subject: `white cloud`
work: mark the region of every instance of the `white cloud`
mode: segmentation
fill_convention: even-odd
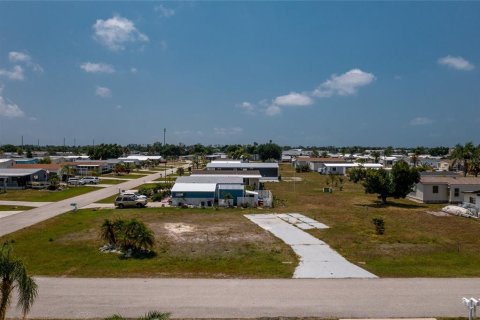
[[[9,52],[9,60],[14,63],[23,63],[37,72],[43,72],[43,68],[38,64],[34,62],[31,56],[23,52],[22,52],[13,51]]]
[[[245,113],[252,115],[255,114],[256,108],[257,107],[253,104],[245,101],[238,105],[238,107],[245,111]]]
[[[21,66],[17,65],[10,70],[0,69],[0,77],[5,77],[11,80],[24,80],[25,78],[24,74],[24,70]]]
[[[305,94],[293,92],[292,92],[287,95],[280,96],[274,99],[273,103],[276,105],[281,106],[307,106],[313,104],[314,102],[312,98]]]
[[[86,72],[89,73],[113,73],[115,72],[115,68],[111,65],[103,63],[99,63],[85,62],[79,67],[82,69]]]
[[[93,26],[94,32],[94,39],[112,51],[119,51],[125,49],[125,45],[128,43],[143,42],[148,42],[149,40],[148,36],[140,32],[132,21],[118,15],[116,15],[111,18],[106,20],[98,19]]]
[[[104,98],[110,98],[112,96],[110,88],[97,86],[96,89],[96,95],[101,97]]]
[[[23,110],[21,110],[19,106],[13,103],[9,103],[3,96],[0,96],[0,117],[16,118],[25,116],[25,114]]]
[[[130,72],[134,74],[138,72],[138,69],[134,67],[133,66],[130,70]]]
[[[167,7],[162,4],[160,4],[154,8],[155,11],[160,13],[163,16],[168,18],[174,16],[175,14],[175,10],[172,9]]]
[[[466,71],[470,71],[474,69],[474,65],[462,57],[458,56],[459,57],[454,57],[449,55],[445,57],[443,57],[438,59],[438,63],[445,66],[458,70]]]
[[[416,117],[410,121],[410,125],[417,126],[428,125],[433,123],[433,120],[429,118],[425,117]]]
[[[279,106],[275,105],[271,105],[265,109],[265,114],[268,116],[273,116],[281,114],[282,110]]]
[[[243,132],[243,128],[236,127],[232,127],[230,128],[214,128],[214,133],[217,135],[233,135],[240,134]]]
[[[373,74],[365,72],[359,69],[353,69],[339,76],[333,74],[330,79],[321,84],[318,88],[314,90],[313,95],[320,98],[329,97],[336,95],[344,96],[349,95],[355,94],[359,88],[367,85],[371,83],[375,80],[375,76]]]

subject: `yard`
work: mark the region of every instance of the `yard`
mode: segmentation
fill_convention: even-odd
[[[251,223],[242,216],[247,213],[294,212],[302,213],[328,225],[330,229],[310,231],[313,235],[324,241],[352,262],[381,277],[480,277],[480,221],[458,217],[433,215],[444,205],[425,205],[402,199],[388,199],[389,203],[384,207],[379,206],[375,195],[365,194],[361,185],[350,183],[345,177],[342,191],[333,184],[334,193],[324,193],[328,178],[317,173],[294,173],[290,165],[281,165],[282,182],[265,184],[274,194],[275,209],[198,209],[154,208],[138,210],[81,210],[74,214],[68,213],[0,239],[0,241],[14,240],[13,244],[18,255],[25,259],[35,275],[105,276],[212,277],[216,278],[229,277],[290,277],[297,263],[292,251],[280,241]],[[98,236],[100,223],[107,217],[136,217],[146,222],[155,232],[157,238],[155,258],[142,260],[121,260],[113,254],[104,254],[97,251],[102,244]],[[372,220],[375,216],[385,220],[385,235],[377,235]],[[114,202],[112,197],[99,202]]]
[[[52,191],[48,190],[37,190],[33,189],[15,190],[9,190],[5,193],[0,193],[0,201],[21,201],[44,202],[53,202],[62,200],[80,195],[94,190],[98,190],[98,188],[87,186],[79,186],[77,187],[71,187],[61,190]]]
[[[133,209],[131,210],[80,210],[75,213],[67,213],[0,239],[2,243],[6,241],[11,242],[17,255],[24,260],[30,272],[35,275],[97,277],[130,277],[153,276],[161,277],[254,278],[290,278],[297,263],[296,258],[290,248],[267,232],[252,224],[244,218],[240,210],[227,211],[169,209]],[[102,253],[97,249],[104,244],[99,238],[100,225],[107,218],[117,218],[136,218],[145,222],[155,233],[156,239],[155,248],[156,256],[149,259],[120,259],[116,253]]]
[[[361,185],[351,183],[345,178],[343,192],[335,188],[333,193],[324,193],[322,188],[327,186],[328,177],[313,173],[294,173],[290,165],[282,165],[282,179],[287,180],[302,180],[293,182],[270,183],[266,187],[272,191],[276,200],[275,212],[300,212],[328,225],[330,229],[312,231],[313,235],[323,240],[352,262],[380,276],[387,277],[427,277],[480,276],[480,221],[452,216],[437,216],[427,213],[437,211],[445,205],[427,205],[404,199],[388,199],[389,203],[386,207],[380,207],[377,203],[376,195],[365,194]],[[384,219],[386,230],[384,235],[376,235],[372,220],[376,216]]]
[[[0,205],[0,211],[23,211],[33,209],[33,207],[20,206],[4,205]]]
[[[108,179],[109,177],[127,179],[136,179],[144,177],[148,175],[149,174],[123,174],[119,175],[111,173],[109,174],[102,175],[102,177]]]

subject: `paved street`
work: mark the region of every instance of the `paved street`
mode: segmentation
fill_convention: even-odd
[[[242,318],[284,316],[342,318],[426,317],[443,316],[454,317],[467,315],[465,307],[461,303],[461,297],[480,297],[480,279],[286,279],[269,280],[203,279],[111,279],[51,278],[37,278],[40,293],[29,317],[34,318],[101,318],[117,313],[127,317],[135,317],[143,314],[150,310],[169,311],[176,317],[196,318],[237,317]],[[17,309],[8,315],[20,315]]]
[[[84,207],[90,204],[118,193],[121,190],[129,190],[145,183],[145,181],[149,181],[154,180],[163,176],[163,172],[160,172],[136,179],[133,179],[110,187],[104,188],[71,198],[64,200],[48,204],[37,208],[0,218],[0,236],[2,236],[32,225],[69,211],[72,210],[71,203],[77,203],[78,208]],[[175,172],[176,168],[167,170],[167,175]]]

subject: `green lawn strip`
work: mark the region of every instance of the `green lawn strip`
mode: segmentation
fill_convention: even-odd
[[[361,184],[352,184],[345,176],[343,191],[339,191],[339,187],[333,187],[333,193],[324,193],[322,188],[327,186],[327,177],[316,173],[295,173],[296,177],[301,177],[303,181],[271,183],[267,184],[267,188],[273,191],[276,205],[275,212],[299,212],[328,225],[329,229],[308,231],[313,235],[324,241],[350,261],[382,277],[480,277],[480,269],[474,267],[480,265],[480,238],[478,234],[480,227],[480,221],[453,216],[440,217],[429,214],[428,211],[439,211],[444,205],[440,204],[432,205],[413,202],[407,199],[398,199],[388,198],[389,205],[383,207],[378,205],[376,195],[366,194]],[[385,222],[385,235],[377,235],[371,219],[381,217]],[[281,175],[286,176],[293,176],[293,169],[287,165],[281,165]]]
[[[144,177],[145,177],[149,174],[128,174],[122,175],[109,174],[101,176],[107,179],[110,177],[116,178],[127,179],[136,179]]]
[[[0,205],[0,211],[23,211],[33,209],[33,207],[21,206],[4,205]]]
[[[109,203],[113,204],[115,200],[118,195],[119,194],[114,194],[116,195],[113,195],[104,199],[103,199],[95,202],[98,203]]]
[[[118,184],[123,183],[126,181],[124,180],[108,179],[102,179],[104,178],[100,179],[100,184]]]
[[[0,200],[5,201],[21,201],[44,202],[53,202],[62,200],[83,194],[87,193],[94,190],[98,190],[98,188],[87,186],[80,186],[76,187],[70,187],[66,189],[54,191],[44,190],[27,189],[23,190],[9,190],[5,193],[0,194]]]
[[[291,249],[282,242],[250,222],[242,214],[248,211],[238,210],[189,210],[172,208],[160,209],[90,210],[80,210],[75,213],[67,213],[1,238],[0,242],[10,242],[14,249],[15,254],[25,262],[30,273],[34,275],[55,276],[101,277],[142,277],[146,276],[161,277],[254,278],[291,278],[298,259]],[[100,225],[107,218],[135,218],[143,221],[155,232],[156,240],[155,248],[156,256],[149,259],[120,259],[118,255],[111,253],[102,253],[97,249],[104,243],[99,238]],[[193,228],[193,232],[181,233],[173,233],[164,227],[168,224],[185,224]]]

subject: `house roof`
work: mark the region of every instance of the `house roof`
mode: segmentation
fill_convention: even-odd
[[[182,183],[215,183],[236,184],[243,184],[243,177],[239,176],[227,176],[207,175],[198,175],[194,176],[186,176],[178,177],[175,182]]]
[[[319,157],[315,158],[309,157],[298,157],[297,160],[311,162],[316,162],[333,163],[331,162],[338,163],[345,163],[346,161],[345,159],[337,157]]]
[[[52,171],[56,171],[62,168],[66,164],[51,163],[49,164],[16,164],[11,168],[26,169],[42,169]]]
[[[244,190],[244,186],[241,184],[218,184],[218,189],[221,190]]]
[[[277,170],[279,166],[278,163],[260,163],[256,162],[242,163],[220,163],[222,162],[214,163],[213,162],[207,164],[207,168],[238,168],[242,169],[269,168],[277,168]]]
[[[0,177],[11,177],[26,176],[34,174],[40,171],[42,171],[42,169],[28,169],[8,168],[0,168]]]
[[[461,177],[441,176],[422,176],[421,179],[420,183],[427,184],[438,184],[459,185],[479,185],[480,187],[480,177]]]
[[[215,183],[175,183],[171,190],[173,192],[215,192],[217,184]]]
[[[358,163],[327,163],[326,162],[325,167],[355,167],[374,168],[383,168],[383,166],[382,164],[374,163],[366,163],[362,164]]]
[[[240,176],[246,178],[261,178],[261,173],[257,170],[240,171],[230,170],[223,170],[219,171],[215,170],[194,170],[191,175],[192,176],[202,176],[206,175],[225,176]]]
[[[9,162],[9,161],[13,161],[13,159],[0,159],[0,163]]]

